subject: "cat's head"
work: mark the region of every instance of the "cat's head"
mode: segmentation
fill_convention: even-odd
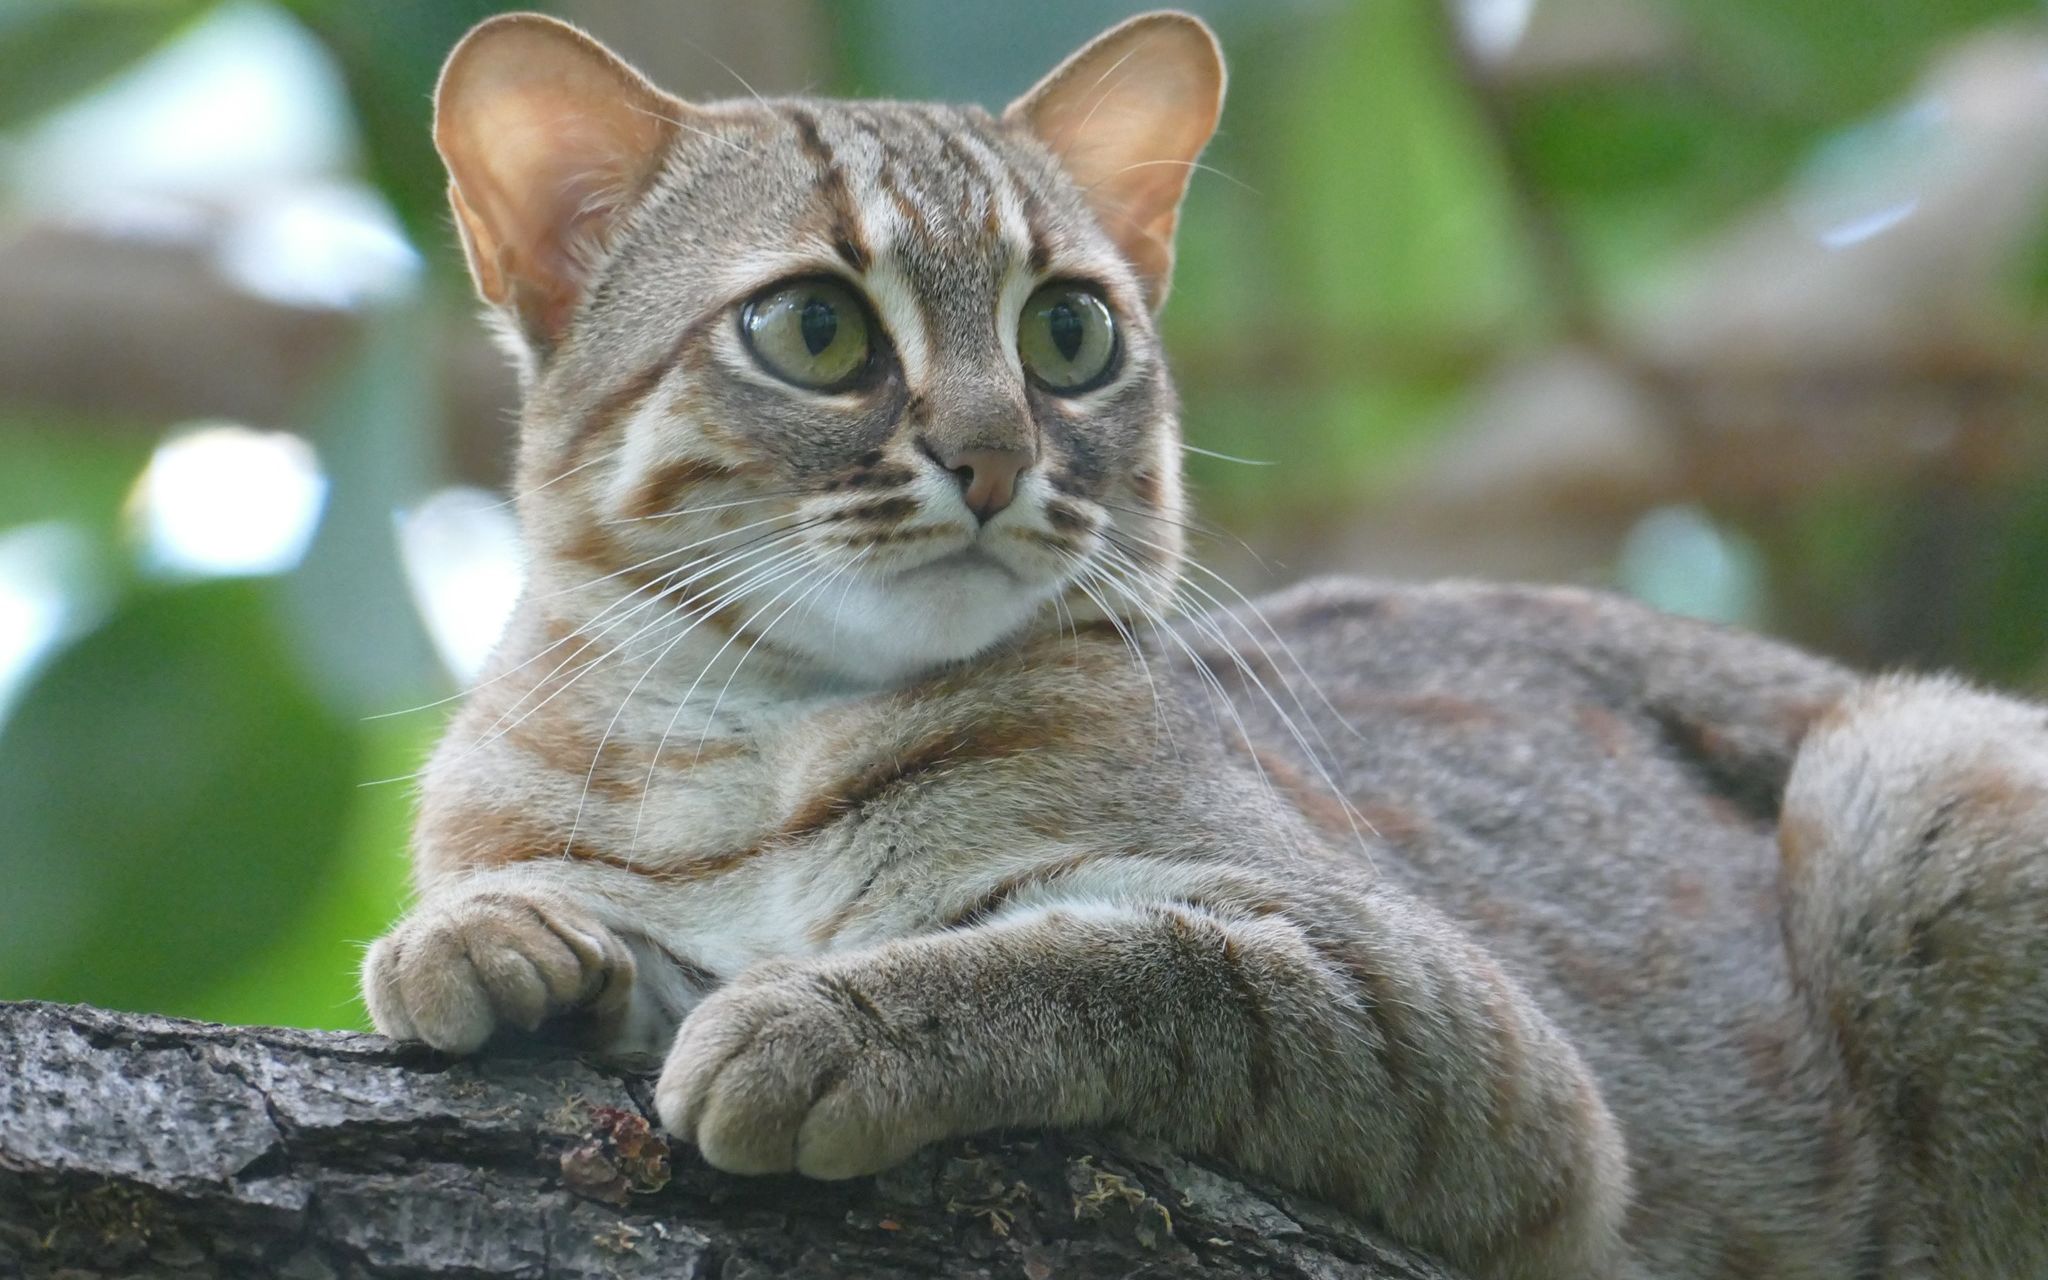
[[[550,18],[515,14],[481,24],[452,53],[438,89],[435,132],[472,273],[519,359],[526,396],[517,483],[538,589],[661,592],[713,629],[740,630],[853,679],[889,681],[972,654],[1061,610],[1128,613],[1156,603],[1180,552],[1180,447],[1175,403],[1153,317],[1167,290],[1178,205],[1220,110],[1225,75],[1213,36],[1195,18],[1164,12],[1126,21],[1082,49],[996,118],[974,107],[755,98],[694,105],[664,94],[588,37]]]

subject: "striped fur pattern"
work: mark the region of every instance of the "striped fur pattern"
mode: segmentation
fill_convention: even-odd
[[[529,16],[486,23],[450,59],[436,125],[471,266],[525,373],[518,498],[531,575],[512,625],[426,770],[415,844],[418,905],[366,958],[363,990],[381,1031],[468,1053],[502,1031],[536,1031],[667,1056],[655,1099],[665,1124],[725,1170],[845,1177],[883,1169],[932,1139],[1008,1126],[1123,1126],[1320,1194],[1480,1277],[2048,1277],[2041,1185],[2048,1126],[2048,714],[1942,681],[1865,681],[1781,647],[1580,592],[1327,583],[1233,610],[1185,557],[1175,407],[1152,315],[1166,288],[1174,210],[1221,99],[1214,43],[1192,18],[1155,14],[1110,31],[998,118],[972,108],[802,100],[678,103],[570,28]],[[878,372],[852,389],[806,392],[749,354],[744,307],[778,282],[826,276],[870,308]],[[1094,390],[1055,395],[1020,367],[1019,315],[1048,280],[1091,288],[1118,325],[1118,364]],[[1026,458],[1007,506],[981,521],[946,458],[969,449]]]

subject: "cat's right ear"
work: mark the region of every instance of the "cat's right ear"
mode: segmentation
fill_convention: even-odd
[[[1214,132],[1221,111],[1227,75],[1214,34],[1197,17],[1163,10],[1135,17],[1115,26],[1078,51],[1006,109],[1004,120],[1023,124],[1054,153],[1126,260],[1136,269],[1154,309],[1163,302],[1170,278],[1178,210],[1200,153]]]
[[[507,14],[482,22],[457,43],[441,74],[435,100],[434,140],[451,176],[450,199],[477,287],[485,300],[510,312],[529,344],[544,352],[555,344],[582,298],[591,251],[604,237],[612,220],[643,191],[656,172],[689,107],[659,90],[589,36],[562,22],[537,14]]]

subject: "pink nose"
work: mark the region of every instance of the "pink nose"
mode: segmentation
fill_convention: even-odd
[[[1025,450],[997,448],[970,448],[954,450],[928,445],[932,456],[959,480],[967,506],[984,524],[1013,502],[1018,478],[1032,463],[1033,455]]]

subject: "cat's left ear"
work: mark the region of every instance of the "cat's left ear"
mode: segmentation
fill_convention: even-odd
[[[559,340],[583,294],[589,257],[620,213],[646,188],[689,107],[658,90],[595,40],[563,22],[537,14],[507,14],[480,23],[452,51],[437,87],[434,139],[450,173],[450,199],[478,289],[486,300],[511,312],[529,343],[543,351]]]
[[[1058,158],[1119,250],[1138,272],[1154,309],[1165,299],[1172,265],[1172,242],[1178,211],[1197,157],[1215,130],[1222,106],[1226,77],[1220,49],[1209,27],[1189,14],[1164,11],[1139,15],[1112,28],[1074,54],[1004,111],[1004,120],[1026,125]]]

